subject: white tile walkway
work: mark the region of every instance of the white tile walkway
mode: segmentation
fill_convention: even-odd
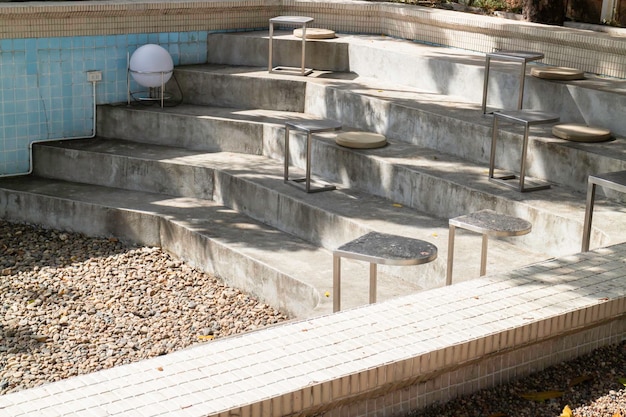
[[[292,322],[246,334],[214,341],[168,355],[58,382],[0,397],[0,416],[201,416],[224,415],[232,409],[242,416],[277,416],[305,410],[322,410],[325,404],[349,404],[350,398],[380,395],[381,390],[413,384],[464,362],[480,360],[502,351],[519,349],[564,334],[605,323],[613,323],[607,341],[618,341],[626,337],[626,243],[591,252],[545,262],[507,274],[487,277],[317,318]]]

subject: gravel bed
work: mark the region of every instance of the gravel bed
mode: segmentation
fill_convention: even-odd
[[[0,219],[0,394],[21,390],[43,384],[168,353],[216,338],[248,331],[288,320],[286,315],[242,292],[225,286],[221,281],[210,275],[194,269],[157,248],[126,245],[114,239],[94,238],[19,224],[10,224]]]
[[[626,417],[626,342],[597,349],[591,353],[570,361],[553,366],[545,370],[500,386],[480,391],[471,395],[455,399],[443,404],[411,412],[405,417]],[[543,392],[546,397],[556,397],[539,401]],[[563,412],[567,405],[571,411],[570,415]],[[524,398],[527,395],[535,396],[535,399]]]
[[[164,354],[215,338],[248,331],[288,320],[286,315],[242,292],[225,286],[215,277],[192,268],[157,248],[126,245],[114,239],[93,238],[0,220],[0,395],[54,381]],[[626,342],[596,350],[591,354],[501,386],[424,409],[412,411],[406,417],[560,417],[566,404],[572,409],[572,417],[626,417]],[[562,396],[540,402],[524,399],[521,394],[562,390]]]

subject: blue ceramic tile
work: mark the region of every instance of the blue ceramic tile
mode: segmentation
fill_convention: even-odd
[[[60,45],[61,49],[68,50],[68,51],[72,49],[73,46],[72,39],[71,37],[62,37],[60,41]]]
[[[17,129],[15,124],[11,124],[13,125],[5,125],[4,132],[6,140],[7,139],[11,138],[15,138],[17,135]],[[0,155],[2,154],[1,152]]]
[[[14,43],[12,39],[4,39],[0,40],[0,50],[7,51],[12,51],[14,48]]]
[[[126,35],[118,35],[116,36],[115,37],[116,41],[115,42],[116,46],[123,48],[126,48],[128,45]]]
[[[14,39],[13,42],[13,49],[16,51],[23,51],[25,50],[26,40],[24,39]]]
[[[84,47],[85,37],[83,36],[77,36],[72,38],[72,42],[73,44],[72,49],[82,48]]]

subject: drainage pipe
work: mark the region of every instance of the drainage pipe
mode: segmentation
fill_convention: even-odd
[[[0,174],[0,178],[5,177],[12,177],[17,176],[28,175],[32,174],[33,170],[33,144],[62,140],[87,139],[94,138],[96,135],[96,113],[97,115],[96,106],[96,85],[97,81],[90,81],[92,84],[92,92],[93,122],[92,131],[90,135],[85,136],[67,137],[51,138],[39,140],[31,141],[29,144],[29,168],[28,172],[24,173],[8,174]]]

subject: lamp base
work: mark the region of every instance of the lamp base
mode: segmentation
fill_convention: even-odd
[[[173,95],[169,93],[164,91],[164,88],[158,87],[152,87],[147,90],[133,92],[129,90],[129,97],[128,104],[130,104],[131,98],[135,101],[140,102],[159,102],[162,108],[164,106],[166,101],[169,101],[173,99]]]

